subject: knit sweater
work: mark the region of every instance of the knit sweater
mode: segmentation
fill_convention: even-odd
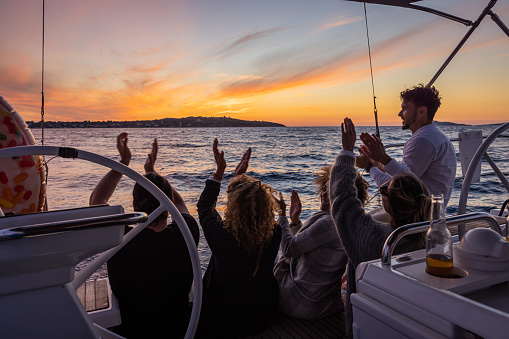
[[[275,276],[280,286],[279,309],[289,316],[304,319],[310,319],[322,317],[340,311],[343,305],[340,294],[340,281],[346,266],[347,258],[329,211],[320,211],[313,214],[300,228],[293,236],[285,216],[279,219],[282,232],[281,250],[282,254],[274,269]]]
[[[352,336],[352,327],[353,321],[352,310],[350,302],[350,295],[356,292],[355,279],[355,270],[358,264],[362,262],[380,258],[383,245],[385,241],[393,230],[391,225],[373,220],[371,216],[364,211],[361,201],[357,198],[357,190],[354,184],[356,174],[356,170],[354,167],[355,159],[352,152],[343,151],[336,159],[335,163],[331,171],[330,180],[330,190],[331,214],[348,257],[347,294],[346,317],[347,335]]]

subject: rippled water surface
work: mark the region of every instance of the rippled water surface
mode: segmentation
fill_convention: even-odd
[[[126,129],[109,128],[101,129],[46,129],[44,145],[73,147],[99,154],[119,161],[115,137],[124,130],[129,136],[128,144],[132,153],[131,168],[143,173],[143,165],[154,138],[158,138],[159,152],[156,170],[167,178],[183,197],[192,215],[198,219],[195,206],[206,180],[215,170],[212,145],[214,138],[219,138],[219,148],[224,151],[228,167],[225,179],[229,179],[242,154],[249,147],[253,147],[248,175],[255,177],[281,191],[288,200],[292,189],[298,191],[303,205],[301,219],[305,220],[308,216],[319,208],[319,202],[313,182],[316,170],[324,165],[333,163],[335,157],[340,151],[340,130],[335,127],[308,127],[297,128],[275,127],[271,128],[148,128]],[[88,205],[89,196],[95,186],[108,170],[102,166],[80,160],[47,157],[49,161],[48,193],[48,205],[51,210],[62,208],[79,207]],[[509,198],[508,193],[496,176],[482,177],[482,183],[471,185],[467,211],[488,211],[493,208],[499,209],[504,201]],[[127,211],[131,210],[133,181],[123,177],[109,204],[122,204]],[[507,155],[509,139],[505,138],[494,142],[488,153],[502,171],[508,172]],[[398,127],[380,127],[380,133],[385,144],[404,143],[410,136],[410,131],[403,131]],[[484,135],[489,135],[497,126],[440,126],[449,138],[457,138],[459,130],[482,130]],[[448,209],[447,214],[456,212],[462,181],[458,179]],[[210,252],[202,236],[199,246],[203,269],[207,265]],[[224,209],[226,181],[224,179],[218,203],[218,211]],[[402,147],[389,149],[388,153],[396,159],[401,160]],[[374,132],[374,127],[357,127],[357,132]],[[371,194],[376,191],[374,184],[367,175]],[[41,130],[36,128],[33,132],[37,140],[40,140]],[[490,172],[489,164],[483,159],[483,171]],[[375,198],[367,209],[377,207]],[[459,161],[458,142],[454,144]],[[461,169],[459,165],[457,175],[461,177]]]

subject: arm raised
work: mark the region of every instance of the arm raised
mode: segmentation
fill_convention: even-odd
[[[91,194],[89,201],[89,205],[94,205],[107,204],[112,195],[116,188],[122,176],[122,174],[116,171],[112,170],[105,175],[97,185]],[[128,134],[124,132],[117,136],[117,148],[121,157],[120,162],[128,167],[131,159],[131,154],[130,150],[127,145],[128,140],[127,136]]]

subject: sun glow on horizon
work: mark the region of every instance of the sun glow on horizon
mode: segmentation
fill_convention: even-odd
[[[162,3],[149,0],[143,3],[114,1],[80,3],[55,0],[46,2],[45,71],[44,75],[45,119],[53,121],[147,120],[193,116],[228,116],[239,119],[277,122],[289,126],[336,126],[348,115],[359,125],[374,125],[373,101],[363,8],[361,4],[345,1],[328,1],[318,5],[303,1],[254,3],[249,1],[200,3],[174,0]],[[399,126],[399,92],[418,83],[427,83],[466,32],[465,26],[429,14],[390,6],[368,5],[368,15],[376,99],[380,125]],[[436,120],[472,124],[493,123],[507,121],[509,102],[506,80],[509,76],[509,38],[486,18],[435,84],[444,99]],[[3,52],[0,56],[0,93],[27,120],[40,121],[41,101],[41,32],[42,8],[40,3],[23,4],[14,0],[4,0],[0,5],[0,12],[8,13],[0,23],[3,32],[11,32],[0,40]],[[486,4],[474,0],[451,0],[446,5],[436,0],[428,0],[428,6],[474,20]],[[509,23],[509,5],[500,1],[493,9],[505,23]]]

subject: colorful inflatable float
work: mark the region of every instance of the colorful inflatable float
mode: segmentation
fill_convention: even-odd
[[[45,180],[46,172],[41,156],[23,156],[14,158],[5,158],[0,160],[0,207],[4,214],[10,213],[21,214],[31,213],[43,211],[44,207],[46,189],[46,184]],[[22,118],[9,104],[4,98],[0,96],[0,149],[10,147],[31,145],[35,145],[35,138]]]

